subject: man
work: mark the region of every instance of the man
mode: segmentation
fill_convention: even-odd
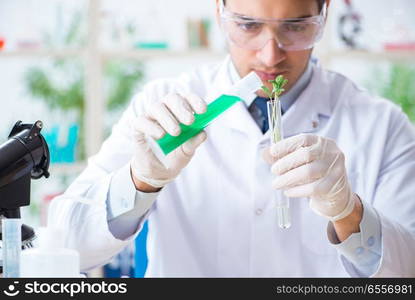
[[[97,155],[90,159],[88,167],[68,189],[65,195],[54,200],[50,212],[49,225],[68,228],[68,245],[80,251],[82,269],[92,268],[105,263],[136,237],[146,219],[149,223],[147,250],[149,259],[146,276],[251,276],[255,277],[316,276],[415,276],[415,228],[415,207],[413,179],[415,175],[415,132],[407,118],[391,102],[373,98],[341,75],[323,70],[311,58],[312,48],[321,35],[330,1],[308,0],[217,0],[218,20],[228,41],[230,57],[218,66],[206,66],[178,78],[157,81],[149,84],[134,99]],[[168,169],[156,158],[148,144],[148,136],[158,139],[165,134],[178,135],[180,131],[179,123],[192,124],[194,115],[205,112],[207,103],[251,71],[255,71],[266,85],[280,73],[289,80],[282,98],[284,140],[270,147],[264,108],[265,95],[260,92],[232,107],[202,132],[168,155]],[[277,225],[275,201],[284,194],[291,198],[290,206],[292,226],[281,230]]]

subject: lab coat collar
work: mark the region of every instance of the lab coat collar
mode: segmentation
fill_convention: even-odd
[[[303,133],[311,133],[319,129],[319,121],[321,116],[329,117],[331,115],[330,96],[330,88],[327,73],[323,71],[317,61],[312,61],[313,74],[309,84],[300,95],[296,101],[284,115],[282,119],[284,132],[284,136],[287,137]],[[215,122],[219,126],[224,126],[241,132],[247,135],[251,138],[261,141],[265,139],[269,139],[269,131],[263,134],[247,109],[247,103],[251,103],[255,97],[253,94],[252,99],[245,99],[245,102],[240,102],[234,105],[220,116]],[[214,80],[213,84],[213,88],[206,98],[209,103],[222,94],[226,92],[233,83],[230,65],[232,63],[229,55],[220,68]]]
[[[236,130],[248,135],[251,138],[257,139],[262,137],[262,133],[258,126],[250,114],[247,108],[248,103],[250,103],[255,99],[256,95],[253,93],[249,98],[235,104],[221,115],[213,123],[214,127],[225,128],[231,128],[232,130]],[[213,82],[213,87],[207,97],[207,103],[211,102],[221,95],[227,93],[234,82],[230,67],[232,63],[229,55],[228,55],[219,70]]]
[[[312,62],[313,74],[309,84],[303,91],[295,102],[282,117],[284,136],[287,137],[303,133],[311,133],[317,131],[319,128],[321,117],[330,117],[332,112],[332,104],[330,100],[330,84],[328,78],[329,74],[321,68],[317,62]]]

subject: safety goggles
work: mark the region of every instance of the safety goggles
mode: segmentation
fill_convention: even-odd
[[[241,48],[252,50],[259,50],[263,48],[269,40],[274,39],[280,49],[287,51],[296,51],[310,49],[321,39],[326,17],[327,6],[325,4],[320,14],[315,16],[304,18],[280,19],[269,19],[255,18],[231,12],[225,8],[223,0],[220,0],[220,7],[221,26],[228,40],[237,46]]]

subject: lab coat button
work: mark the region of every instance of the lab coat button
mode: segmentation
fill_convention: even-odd
[[[255,213],[257,214],[255,215],[259,215],[258,216],[262,214],[263,212],[263,210],[261,209],[257,209]]]
[[[259,148],[262,149],[268,146],[269,146],[269,142],[267,141],[261,141],[259,144]]]
[[[374,237],[372,236],[368,238],[367,243],[369,247],[373,246],[375,241]]]
[[[364,250],[364,248],[363,247],[359,247],[355,249],[355,251],[356,255],[360,255],[363,254]]]

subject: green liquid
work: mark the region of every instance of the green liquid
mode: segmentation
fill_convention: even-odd
[[[180,124],[181,132],[179,136],[172,136],[169,134],[167,134],[162,138],[156,141],[162,150],[165,155],[170,153],[188,140],[195,136],[202,131],[213,120],[236,103],[241,100],[239,97],[227,95],[222,95],[214,101],[210,103],[207,107],[207,111],[202,114],[195,114],[195,120],[193,124],[189,125]]]

